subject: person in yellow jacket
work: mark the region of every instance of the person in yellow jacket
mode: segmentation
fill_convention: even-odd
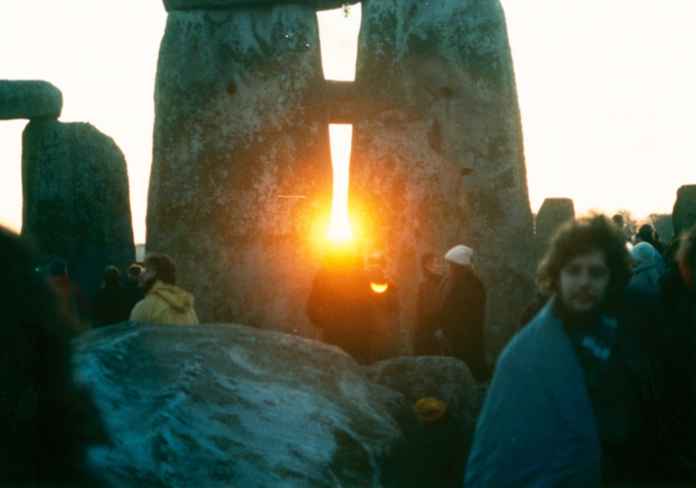
[[[130,320],[155,324],[192,325],[200,324],[194,308],[194,297],[188,292],[176,286],[176,266],[170,257],[160,254],[150,254],[145,261],[145,269],[141,275],[142,284],[145,291],[145,298],[136,304],[131,313]]]

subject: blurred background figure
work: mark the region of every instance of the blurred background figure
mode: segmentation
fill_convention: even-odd
[[[58,298],[59,313],[63,316],[64,322],[74,334],[84,331],[88,326],[82,321],[83,315],[86,315],[86,306],[81,301],[79,288],[70,279],[67,262],[61,258],[56,257],[51,260],[46,267],[47,277],[48,281]]]
[[[103,326],[118,323],[128,320],[130,313],[126,297],[125,290],[121,285],[121,274],[118,268],[114,266],[108,266],[104,269],[102,286],[96,293],[93,306],[93,319],[95,327]]]
[[[367,277],[369,281],[370,303],[372,318],[371,323],[373,328],[369,336],[371,344],[371,361],[378,361],[397,356],[400,351],[400,310],[398,290],[394,282],[386,274],[387,263],[384,254],[380,252],[375,252],[368,257],[366,267]]]
[[[144,298],[144,291],[141,282],[141,275],[144,267],[138,263],[132,263],[128,268],[123,286],[126,304],[129,315],[135,305]]]
[[[414,335],[414,354],[427,356],[443,354],[443,352],[435,335],[439,325],[439,293],[443,278],[442,265],[438,257],[433,253],[426,253],[421,258],[422,279],[419,285],[417,308],[417,320]]]

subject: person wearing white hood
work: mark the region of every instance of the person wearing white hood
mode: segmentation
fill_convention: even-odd
[[[484,334],[486,295],[486,291],[481,281],[473,269],[472,262],[474,251],[465,245],[456,245],[445,254],[445,260],[448,264],[448,270],[441,289],[440,324],[452,355],[464,361],[470,369],[474,377],[479,381],[485,381],[490,375],[485,361],[484,342]]]

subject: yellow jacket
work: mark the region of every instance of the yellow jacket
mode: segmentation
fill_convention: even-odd
[[[194,308],[194,299],[191,294],[173,285],[166,284],[157,280],[143,300],[137,303],[131,313],[129,320],[157,324],[190,325],[200,324]]]

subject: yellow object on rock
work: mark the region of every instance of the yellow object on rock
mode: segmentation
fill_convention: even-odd
[[[447,412],[447,402],[431,397],[424,397],[417,401],[414,408],[415,412],[419,419],[426,423],[433,423],[445,416]]]

